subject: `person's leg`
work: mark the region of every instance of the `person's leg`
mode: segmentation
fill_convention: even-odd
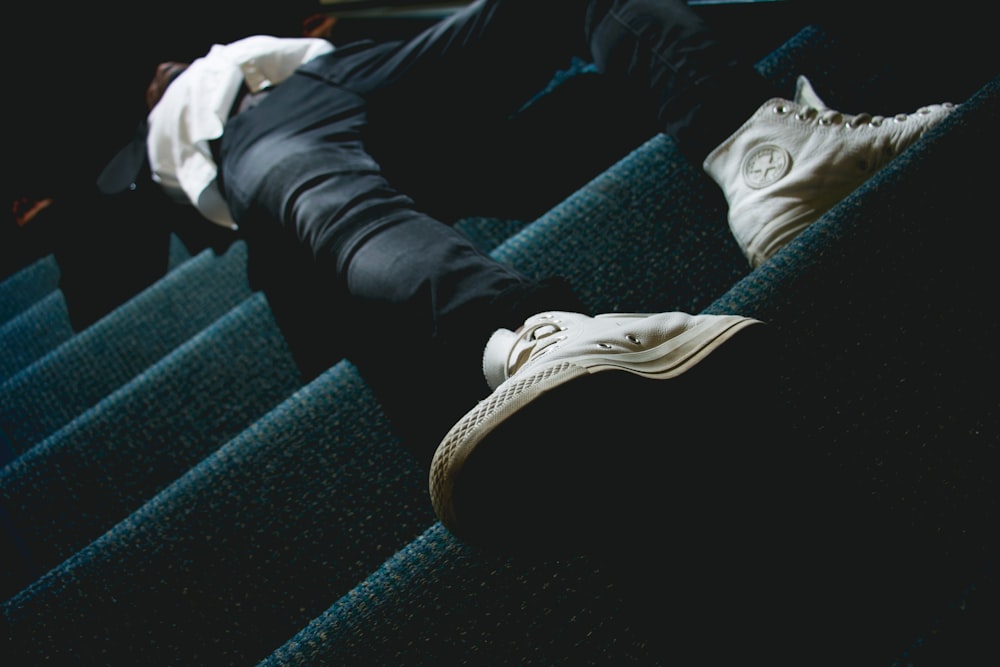
[[[586,170],[580,167],[595,152],[579,150],[579,135],[572,136],[565,123],[537,125],[507,123],[508,119],[545,87],[557,72],[572,65],[573,56],[587,54],[581,18],[587,2],[559,0],[544,3],[515,0],[491,0],[472,3],[408,40],[359,51],[349,45],[303,69],[364,97],[369,111],[365,145],[393,186],[414,199],[421,209],[448,223],[469,214],[524,219],[536,217],[608,163],[605,158]],[[561,168],[542,170],[538,163],[551,156],[562,157]],[[551,140],[554,131],[564,138],[559,144]],[[581,118],[575,126],[586,126]]]
[[[550,307],[580,308],[566,287],[534,279],[484,255],[462,233],[425,213],[385,178],[377,161],[367,153],[364,138],[368,128],[365,101],[353,93],[307,75],[292,75],[257,106],[231,119],[219,146],[221,183],[235,219],[252,244],[251,259],[263,252],[281,265],[266,269],[273,276],[284,271],[303,280],[296,310],[304,322],[326,322],[332,339],[319,344],[333,347],[327,358],[342,354],[357,362],[386,404],[411,417],[414,430],[432,433],[420,441],[430,448],[471,403],[488,392],[481,371],[481,352],[490,333],[500,327],[515,327],[530,313]],[[428,372],[441,380],[430,395],[426,389]],[[286,293],[297,287],[282,286]],[[259,266],[250,270],[260,276]]]
[[[349,72],[341,69],[336,82],[366,96],[373,108],[405,102],[402,114],[422,116],[428,108],[432,114],[456,105],[476,112],[477,118],[507,116],[537,93],[557,70],[568,67],[575,57],[594,63],[600,72],[632,82],[633,87],[647,92],[654,107],[634,110],[637,115],[655,113],[669,134],[679,133],[707,107],[729,132],[739,123],[773,92],[763,78],[717,35],[684,0],[553,0],[543,3],[526,0],[479,0],[458,11],[409,40],[398,42],[374,60],[365,56]],[[720,94],[729,103],[715,109]],[[707,119],[698,131],[710,131]]]
[[[504,118],[526,102],[550,80],[554,72],[570,65],[573,56],[588,57],[584,26],[589,0],[553,0],[543,3],[526,0],[477,0],[407,40],[397,42],[381,50],[376,60],[365,54],[352,58],[349,65],[338,64],[334,73],[327,74],[328,79],[364,95],[369,102],[373,115],[395,111],[404,119],[409,117],[428,118],[457,107],[481,120]],[[306,68],[326,69],[322,60]],[[343,59],[343,55],[333,55],[330,60]]]
[[[520,0],[486,0],[475,2],[409,40],[380,47],[375,58],[370,51],[336,53],[305,67],[364,96],[368,103],[370,128],[365,144],[397,188],[417,198],[419,205],[451,218],[468,211],[470,203],[480,208],[471,214],[538,215],[654,132],[664,130],[677,138],[683,151],[696,165],[773,93],[762,77],[718,39],[704,21],[681,0],[557,0],[543,3]],[[512,123],[508,120],[551,81],[557,71],[569,67],[576,59],[595,64],[602,81],[570,114]],[[435,157],[435,169],[426,170],[428,156]]]
[[[711,149],[742,124],[761,103],[774,95],[773,87],[739,53],[721,39],[707,23],[683,0],[597,0],[594,5],[588,30],[589,47],[596,66],[605,74],[625,80],[646,94],[660,128],[676,139],[682,152],[698,167]]]

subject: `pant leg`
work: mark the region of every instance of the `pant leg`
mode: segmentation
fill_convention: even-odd
[[[699,168],[705,156],[743,123],[775,90],[682,0],[479,0],[413,38],[385,50],[377,60],[366,59],[346,72],[351,87],[368,98],[373,131],[368,148],[391,174],[394,182],[406,191],[429,186],[424,169],[411,158],[454,146],[466,149],[452,160],[470,165],[458,178],[484,166],[484,179],[465,184],[485,203],[504,203],[510,192],[529,192],[553,173],[572,173],[564,182],[578,186],[605,163],[586,163],[586,147],[594,135],[622,137],[611,155],[635,145],[635,127],[672,134],[685,155]],[[512,134],[506,120],[575,58],[591,62],[612,82],[603,97],[599,91],[578,109],[579,122],[530,125]],[[492,198],[481,182],[502,182]],[[440,136],[461,137],[461,142],[441,145]],[[497,155],[489,164],[476,159],[484,152]],[[584,150],[558,150],[575,142]],[[335,75],[344,81],[343,67]]]
[[[734,80],[758,82],[759,76],[682,0],[477,0],[408,40],[397,42],[376,60],[365,58],[348,72],[338,71],[336,83],[345,85],[368,98],[373,109],[384,103],[420,116],[427,107],[435,113],[454,106],[476,110],[477,117],[506,116],[545,85],[557,69],[564,68],[575,58],[587,59],[608,75],[621,78],[649,93],[653,108],[634,110],[636,114],[654,113],[670,132],[676,120],[685,116],[683,107],[693,103],[715,82],[729,86]]]
[[[572,144],[565,124],[547,125],[531,135],[527,126],[512,128],[506,121],[551,80],[554,73],[571,65],[573,57],[587,53],[582,18],[586,0],[548,0],[544,3],[521,0],[479,0],[458,11],[408,40],[365,50],[338,50],[301,68],[312,75],[360,94],[367,103],[365,150],[375,158],[388,180],[436,218],[449,222],[467,215],[490,215],[528,219],[538,215],[608,163],[593,160],[588,170],[579,167],[591,154],[574,150],[575,157],[553,148]],[[561,156],[563,169],[541,170],[538,157]],[[552,174],[568,175],[556,182]],[[565,140],[554,142],[556,131]]]
[[[626,79],[643,91],[661,129],[676,139],[682,152],[699,168],[707,154],[746,121],[762,103],[776,94],[771,86],[746,60],[717,36],[708,24],[682,0],[597,0],[588,29],[588,41],[596,67],[610,76]]]
[[[473,111],[477,120],[505,117],[527,101],[551,79],[553,72],[570,64],[572,57],[588,55],[584,25],[589,0],[477,0],[407,40],[397,42],[382,50],[377,58],[361,55],[345,66],[343,54],[335,55],[330,59],[307,64],[305,68],[334,83],[348,87],[367,98],[373,115],[397,111],[401,119],[412,117],[426,119],[458,107],[464,113]],[[342,60],[329,69],[330,62]]]
[[[331,293],[356,300],[406,307],[412,334],[426,337],[438,335],[468,303],[479,302],[502,291],[532,284],[533,280],[481,253],[465,236],[415,205],[414,199],[387,179],[378,161],[367,150],[368,119],[366,101],[354,92],[318,79],[296,74],[283,83],[256,107],[229,120],[219,148],[221,184],[233,214],[240,226],[278,225],[289,243],[299,246],[301,258],[316,267],[317,279],[323,280]],[[437,170],[432,157],[427,169]]]
[[[427,456],[447,428],[488,391],[481,370],[481,355],[488,336],[499,327],[514,328],[533,312],[550,308],[583,309],[564,285],[528,277],[480,252],[463,234],[417,207],[411,197],[395,188],[366,149],[368,122],[365,100],[351,91],[309,75],[295,74],[276,88],[259,105],[231,119],[218,146],[222,190],[250,246],[251,276],[260,288],[282,298],[275,310],[284,330],[290,321],[295,329],[290,339],[316,348],[294,350],[297,359],[310,361],[309,375],[344,355],[357,363],[403,433]]]

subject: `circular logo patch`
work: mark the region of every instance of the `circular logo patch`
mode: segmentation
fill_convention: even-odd
[[[751,188],[758,189],[766,187],[776,182],[787,174],[791,166],[791,155],[781,147],[771,144],[764,144],[751,151],[744,159],[742,169],[744,181]]]

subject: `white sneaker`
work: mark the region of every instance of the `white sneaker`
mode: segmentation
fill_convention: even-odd
[[[799,77],[795,100],[772,99],[763,104],[749,120],[706,158],[702,167],[722,189],[727,199],[730,229],[753,268],[761,264],[945,117],[956,105],[947,103],[925,106],[912,113],[886,117],[867,114],[848,115],[831,109],[821,100],[805,77]]]
[[[574,521],[591,522],[603,509],[587,508],[588,501],[567,490],[596,474],[617,478],[603,457],[617,455],[609,438],[635,442],[647,435],[649,419],[659,427],[664,423],[663,411],[678,410],[673,418],[683,421],[691,416],[673,394],[657,391],[672,382],[656,382],[682,377],[739,333],[760,321],[742,316],[688,314],[679,312],[655,314],[611,314],[594,317],[568,312],[549,312],[530,317],[519,331],[498,330],[490,339],[484,352],[484,371],[493,393],[457,422],[438,447],[432,461],[429,483],[433,508],[443,524],[458,536],[476,543],[519,541],[510,534],[522,532],[544,542],[549,523],[559,523],[552,535],[569,533]],[[705,397],[681,382],[669,390],[705,403]],[[724,365],[723,377],[742,364]],[[719,395],[712,378],[710,392]]]

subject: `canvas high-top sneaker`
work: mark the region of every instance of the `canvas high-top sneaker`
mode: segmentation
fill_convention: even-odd
[[[731,315],[692,315],[685,313],[584,315],[570,312],[547,312],[530,317],[517,332],[501,329],[492,336],[484,351],[484,372],[494,392],[458,421],[435,450],[430,473],[430,499],[439,518],[455,535],[479,544],[569,546],[603,515],[619,513],[614,502],[626,503],[631,492],[660,492],[655,485],[638,483],[652,463],[661,459],[664,439],[683,438],[700,411],[734,416],[747,401],[740,385],[747,382],[767,394],[753,368],[770,363],[773,357],[751,343],[743,348],[735,341],[756,341],[750,332],[771,329],[753,318]],[[701,456],[720,445],[712,440],[720,426],[746,428],[745,419],[720,424],[708,417],[700,440]],[[715,399],[740,394],[736,403]],[[610,503],[592,487],[615,497]],[[675,457],[679,465],[686,455],[678,449]],[[629,517],[642,515],[636,508],[629,508]],[[616,525],[627,525],[628,517],[622,515]],[[727,447],[732,437],[720,436]]]
[[[791,101],[777,98],[765,102],[747,122],[706,158],[702,167],[723,190],[729,207],[728,214],[731,230],[752,267],[761,264],[945,117],[956,105],[947,103],[924,106],[912,113],[892,116],[875,116],[865,113],[850,115],[828,108],[805,77],[799,77],[795,99]]]

